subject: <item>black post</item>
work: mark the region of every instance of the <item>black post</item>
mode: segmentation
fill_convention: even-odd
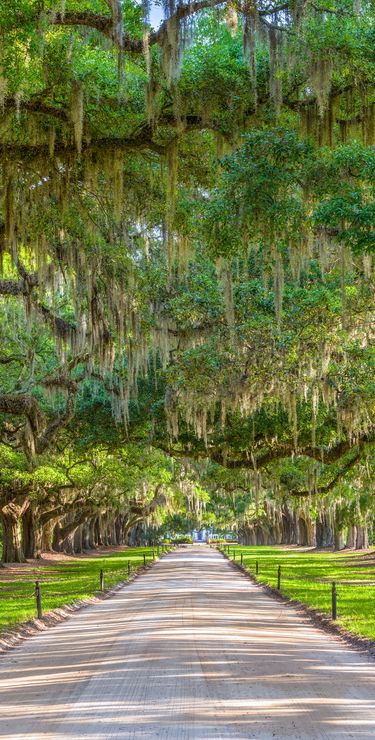
[[[259,572],[259,567],[258,560],[256,560],[255,567],[255,572],[257,576]]]
[[[146,566],[146,555],[144,552],[143,556],[144,566]]]
[[[104,591],[104,574],[102,568],[100,571],[100,591]]]
[[[38,579],[35,584],[35,591],[36,603],[37,613],[38,619],[41,619],[43,615],[42,610],[41,594],[40,583]]]
[[[128,578],[130,577],[131,573],[131,564],[129,559],[127,562],[127,568]]]
[[[281,565],[279,565],[278,568],[278,583],[277,587],[279,591],[281,588]]]
[[[233,560],[236,560],[236,552],[234,548],[233,551]]]
[[[153,549],[153,559],[155,562],[155,552]]]
[[[336,583],[332,581],[332,620],[336,620],[337,616],[337,600]]]
[[[241,551],[241,557],[240,555],[241,559],[241,565],[243,565],[243,554]]]

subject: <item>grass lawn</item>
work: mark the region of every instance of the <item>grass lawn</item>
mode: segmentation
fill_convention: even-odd
[[[108,553],[104,551],[92,556],[76,557],[71,559],[45,560],[36,565],[29,563],[23,565],[0,568],[0,632],[36,616],[35,595],[35,581],[39,579],[41,588],[43,612],[92,596],[98,592],[100,583],[100,569],[104,571],[104,587],[108,588],[123,580],[127,580],[128,562],[130,560],[132,572],[144,564],[144,554],[148,563],[152,562],[154,550],[157,557],[156,549],[147,547],[143,548],[131,548]]]
[[[348,551],[334,552],[319,552],[283,547],[247,547],[239,545],[230,545],[230,558],[236,557],[236,562],[240,561],[242,552],[244,567],[255,576],[255,563],[257,559],[259,570],[256,580],[277,588],[277,578],[278,566],[281,565],[281,593],[292,599],[296,599],[322,612],[331,613],[331,585],[334,580],[337,584],[337,624],[361,636],[375,640],[375,554]]]

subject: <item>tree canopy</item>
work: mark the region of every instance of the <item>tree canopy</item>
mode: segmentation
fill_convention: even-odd
[[[373,2],[350,0],[268,2],[165,1],[162,5],[132,0],[6,0],[0,7],[0,511],[4,535],[3,560],[22,559],[49,547],[77,549],[142,535],[162,525],[194,511],[194,522],[234,527],[244,538],[326,544],[345,530],[348,543],[364,546],[373,521],[375,375],[373,254],[375,250],[375,10]]]

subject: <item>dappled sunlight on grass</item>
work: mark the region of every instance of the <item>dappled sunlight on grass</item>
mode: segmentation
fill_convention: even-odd
[[[240,561],[241,552],[244,567],[254,576],[257,560],[259,572],[256,579],[261,583],[277,588],[278,566],[281,565],[281,590],[282,594],[328,614],[331,612],[331,585],[334,580],[337,585],[337,606],[338,624],[360,636],[375,639],[375,558],[372,566],[370,560],[363,564],[363,552],[317,552],[310,550],[289,549],[284,547],[249,547],[238,545],[230,547],[230,558],[236,553],[236,562]]]
[[[152,563],[154,548],[146,547],[144,548],[130,548],[108,553],[104,552],[96,553],[94,557],[78,557],[67,560],[45,561],[34,567],[20,565],[15,569],[6,567],[0,570],[0,631],[16,625],[36,616],[34,588],[35,580],[40,580],[43,610],[45,612],[92,597],[99,591],[100,569],[104,571],[104,584],[107,589],[128,578],[128,561],[130,561],[132,571],[143,566],[145,553],[147,562]]]

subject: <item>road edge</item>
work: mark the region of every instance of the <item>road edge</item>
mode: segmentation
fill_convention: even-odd
[[[155,566],[163,558],[170,553],[166,553],[145,566],[139,567],[127,580],[119,582],[105,591],[101,592],[100,591],[85,599],[81,599],[46,612],[41,619],[36,618],[22,622],[14,627],[0,633],[0,658],[19,646],[26,641],[45,631],[66,621],[77,612],[102,601],[110,598],[124,588],[128,586]]]
[[[292,607],[302,616],[307,618],[315,627],[319,627],[323,631],[338,638],[347,645],[357,650],[358,652],[375,661],[375,642],[371,639],[362,637],[340,626],[325,613],[319,611],[297,600],[288,597],[273,587],[258,581],[244,566],[228,557],[227,554],[216,548],[216,549],[233,568],[238,573],[240,573],[259,589],[272,598]]]

